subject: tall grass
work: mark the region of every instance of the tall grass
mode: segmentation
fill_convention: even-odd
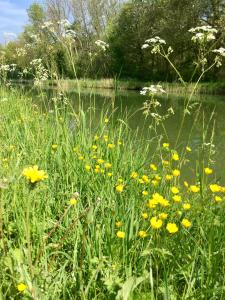
[[[1,168],[0,243],[0,299],[7,299],[221,299],[225,299],[224,280],[225,229],[224,224],[224,189],[216,179],[216,174],[206,175],[202,169],[197,168],[188,180],[189,187],[184,187],[182,175],[189,155],[185,149],[172,149],[160,141],[153,148],[151,140],[143,140],[140,132],[132,132],[127,124],[127,118],[113,118],[113,110],[106,107],[98,113],[92,105],[87,113],[80,106],[76,111],[71,106],[55,101],[50,108],[46,107],[44,111],[27,96],[14,90],[8,91],[1,89],[0,109],[1,113],[0,150]],[[34,184],[30,183],[22,174],[25,167],[37,165],[48,174],[48,178]],[[155,216],[159,219],[160,212],[168,215],[161,220],[163,224],[158,230],[149,221]],[[151,206],[149,201],[155,193],[162,195],[164,200]],[[174,200],[171,189],[174,185],[179,189],[180,201]],[[179,230],[175,233],[170,233],[166,228],[168,223],[175,223]],[[166,181],[166,175],[171,174],[175,169],[181,171],[181,175]],[[191,222],[190,228],[185,228],[180,222],[185,218]],[[180,160],[173,160],[173,153],[178,153]],[[124,238],[117,237],[118,230],[125,234]],[[24,283],[24,291],[18,291],[20,283]],[[185,202],[192,207],[188,210],[183,209]],[[140,231],[144,231],[147,237],[140,237]],[[194,185],[198,190],[194,192],[190,185]],[[194,171],[197,166],[191,166]],[[209,185],[217,182],[216,186]],[[169,205],[165,205],[166,198]]]

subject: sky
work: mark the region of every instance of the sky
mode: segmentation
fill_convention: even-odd
[[[19,33],[23,31],[23,27],[27,22],[27,15],[26,10],[34,0],[0,0],[0,43],[4,44],[6,42],[9,40],[13,39]]]

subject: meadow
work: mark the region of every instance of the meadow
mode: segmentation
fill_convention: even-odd
[[[225,253],[224,200],[225,188],[216,175],[208,159],[208,164],[197,161],[190,166],[189,155],[193,150],[190,145],[173,147],[165,137],[161,138],[153,148],[151,141],[154,135],[144,139],[140,131],[130,131],[126,118],[114,119],[112,110],[104,106],[98,118],[97,126],[93,121],[96,113],[94,105],[90,105],[89,111],[84,112],[81,103],[76,112],[71,105],[55,100],[52,109],[38,107],[28,95],[13,88],[1,88],[0,95],[1,124],[0,139],[1,178],[0,235],[0,299],[221,299],[225,298],[225,272],[224,257]],[[192,169],[190,178],[184,178],[185,169]]]

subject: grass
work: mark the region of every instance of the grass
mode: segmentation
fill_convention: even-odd
[[[153,135],[146,140],[142,138],[141,132],[133,132],[129,130],[126,118],[113,118],[114,111],[105,106],[99,113],[92,104],[87,112],[83,112],[81,105],[75,110],[69,105],[56,101],[42,110],[43,105],[37,105],[27,96],[16,90],[5,90],[1,87],[0,96],[1,123],[0,140],[1,177],[0,220],[0,299],[175,299],[225,299],[225,270],[224,266],[225,244],[224,211],[225,213],[224,189],[216,179],[216,174],[206,175],[198,162],[193,166],[188,165],[188,152],[184,149],[174,149],[162,146],[162,141],[158,140],[156,148],[152,143]],[[22,175],[24,168],[35,165],[46,172],[47,178],[31,184],[29,179]],[[194,170],[188,181],[195,193],[183,185],[183,172],[185,168]],[[166,213],[159,229],[154,229],[153,218],[161,213]],[[178,188],[181,201],[174,201],[171,189],[174,185]],[[181,175],[166,181],[166,174],[171,174],[174,169],[181,170]],[[166,228],[169,223],[175,223],[179,230],[175,233],[170,233]],[[190,228],[185,228],[181,223],[185,217],[191,222]],[[173,160],[171,155],[178,150],[179,160]],[[191,208],[186,211],[183,207],[183,203],[189,203]],[[143,231],[148,235],[141,239],[139,231]],[[118,231],[122,231],[122,238],[117,236]],[[218,185],[209,187],[213,182]],[[169,161],[166,166],[163,160]],[[147,192],[145,197],[143,191]]]

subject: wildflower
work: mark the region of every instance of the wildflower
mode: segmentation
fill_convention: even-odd
[[[148,217],[148,215],[145,211],[143,214],[142,212],[142,217],[145,219],[149,218]]]
[[[179,189],[177,187],[173,186],[172,188],[171,186],[171,192],[174,194],[178,194],[179,193]]]
[[[142,184],[146,183],[145,182],[143,179],[139,179],[138,182]]]
[[[77,204],[77,199],[73,197],[73,198],[70,199],[69,202],[70,205],[73,206]]]
[[[55,150],[59,147],[58,146],[57,144],[53,144],[52,147],[53,150]]]
[[[104,160],[102,159],[98,159],[97,162],[99,165],[103,164],[104,162]]]
[[[180,171],[177,169],[176,169],[172,171],[173,176],[177,177],[180,176]]]
[[[105,118],[104,121],[104,123],[107,123],[105,124],[109,123],[109,119],[107,118]]]
[[[147,196],[148,195],[148,191],[144,190],[142,193],[143,196]]]
[[[179,195],[175,195],[172,197],[175,202],[180,202],[181,200],[181,196]]]
[[[211,184],[209,187],[210,189],[213,193],[220,192],[221,191],[221,187],[219,185],[215,184]]]
[[[163,220],[167,219],[168,215],[169,214],[164,213],[160,213],[159,216],[159,218]]]
[[[177,232],[178,232],[178,228],[176,224],[174,223],[168,223],[166,227],[167,231],[172,234],[173,234]]]
[[[222,197],[218,196],[215,196],[214,200],[217,202],[221,202],[223,200]]]
[[[124,188],[124,185],[122,184],[120,184],[116,186],[116,191],[120,193],[123,192]]]
[[[157,217],[153,217],[150,219],[150,223],[152,227],[152,228],[157,229],[161,228],[163,224],[162,220],[161,219],[157,219]]]
[[[192,206],[188,203],[184,203],[182,206],[184,210],[189,210],[191,207]]]
[[[109,138],[108,135],[104,135],[104,137],[103,137],[105,142],[108,142]]]
[[[206,167],[205,169],[204,167],[204,171],[206,175],[209,175],[213,173],[213,170],[210,168]]]
[[[121,227],[122,226],[122,222],[121,221],[117,221],[115,224],[117,228]]]
[[[110,163],[105,163],[105,168],[108,169],[112,167],[112,164]]]
[[[108,172],[107,175],[108,177],[112,177],[113,174],[110,172]]]
[[[172,160],[177,161],[179,160],[179,156],[178,153],[173,153],[172,156]]]
[[[118,231],[116,234],[118,238],[124,239],[125,237],[125,232],[121,231]]]
[[[184,185],[187,189],[189,186],[189,185],[187,181],[184,181]]]
[[[85,169],[88,171],[92,170],[91,169],[91,166],[89,165],[85,165]]]
[[[101,40],[97,40],[96,42],[95,40],[95,44],[99,47],[105,52],[107,49],[108,47],[109,49],[109,44],[108,44],[105,42]]]
[[[173,176],[168,174],[165,176],[166,181],[170,181],[171,180]]]
[[[95,151],[96,151],[98,147],[96,146],[98,145],[92,145],[92,150]]]
[[[168,166],[169,165],[169,161],[165,160],[162,160],[162,164],[165,166]]]
[[[77,158],[80,160],[84,160],[84,156],[81,155]]]
[[[195,185],[191,185],[189,188],[191,192],[196,193],[197,193],[201,190],[200,189],[199,187]]]
[[[27,288],[27,286],[23,283],[21,283],[17,285],[17,290],[20,292],[24,292]]]
[[[111,143],[109,145],[108,143],[108,148],[111,149],[115,148],[115,145]]]
[[[191,152],[193,150],[188,146],[187,145],[186,150],[187,152]]]
[[[154,164],[150,164],[150,169],[153,169],[151,170],[156,171],[157,169],[156,165]]]
[[[143,238],[147,237],[147,232],[145,231],[139,231],[138,236],[141,238]]]
[[[150,181],[147,175],[143,175],[142,178],[142,179],[144,182],[145,183],[149,183]]]
[[[94,138],[95,141],[99,140],[100,137],[97,135],[95,135]],[[97,146],[96,145],[96,147],[97,147]]]
[[[96,174],[97,173],[100,173],[101,171],[101,169],[99,165],[96,165],[94,170]]]
[[[133,171],[130,176],[130,178],[135,179],[138,175],[138,173],[134,171]]]
[[[160,175],[159,177],[158,173],[156,176],[155,174],[155,179],[156,181],[160,181],[162,179]]]
[[[38,170],[38,166],[36,164],[35,166],[26,168],[24,169],[22,175],[27,178],[26,179],[32,183],[36,183],[45,179],[49,177],[48,176],[43,170]]]
[[[163,143],[163,148],[169,148],[170,144],[168,143]]]
[[[182,224],[185,228],[189,228],[192,224],[188,219],[184,218],[181,223],[182,223]]]

